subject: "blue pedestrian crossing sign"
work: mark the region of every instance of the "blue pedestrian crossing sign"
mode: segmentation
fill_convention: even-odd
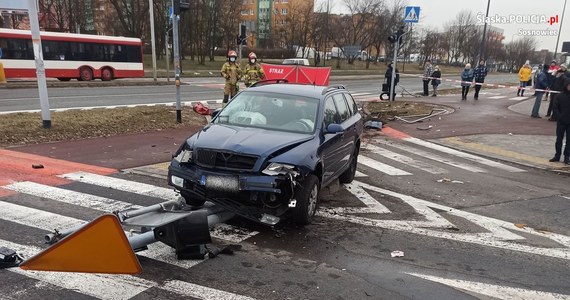
[[[411,23],[417,23],[419,22],[420,8],[419,6],[407,6],[405,7],[404,22]]]

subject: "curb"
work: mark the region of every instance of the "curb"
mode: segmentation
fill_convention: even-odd
[[[159,86],[174,85],[174,81],[169,82],[165,81],[118,81],[102,82],[98,81],[86,82],[63,82],[47,81],[47,88],[65,88],[88,87],[106,87],[129,86]],[[0,88],[7,89],[14,89],[37,88],[37,81],[17,82],[12,81],[6,84],[0,85]]]

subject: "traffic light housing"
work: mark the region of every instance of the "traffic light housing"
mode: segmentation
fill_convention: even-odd
[[[173,0],[173,12],[175,15],[179,15],[182,14],[180,13],[189,9],[189,0]]]
[[[401,26],[396,33],[395,33],[388,37],[389,42],[391,43],[395,43],[399,40],[400,45],[402,42],[402,37],[405,33],[404,30],[404,26]]]

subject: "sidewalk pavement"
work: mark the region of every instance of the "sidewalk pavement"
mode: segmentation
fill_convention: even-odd
[[[425,139],[450,147],[488,157],[536,168],[570,174],[570,166],[561,163],[552,163],[547,161],[554,156],[555,130],[556,122],[548,121],[545,116],[548,105],[546,101],[541,102],[540,114],[543,119],[536,119],[529,117],[536,97],[528,97],[524,100],[513,103],[514,96],[511,89],[503,89],[480,95],[478,102],[473,100],[471,95],[467,101],[461,101],[459,96],[450,96],[433,98],[429,97],[417,98],[421,102],[435,103],[448,107],[452,113],[442,116],[438,116],[421,123],[407,124],[397,121],[392,122],[387,125],[415,137]],[[498,100],[496,94],[508,96]]]

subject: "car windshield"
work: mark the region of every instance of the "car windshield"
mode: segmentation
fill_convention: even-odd
[[[224,124],[258,128],[299,133],[312,133],[315,129],[319,99],[295,96],[283,94],[251,91],[244,91],[237,96],[222,110],[214,121],[217,124]]]

